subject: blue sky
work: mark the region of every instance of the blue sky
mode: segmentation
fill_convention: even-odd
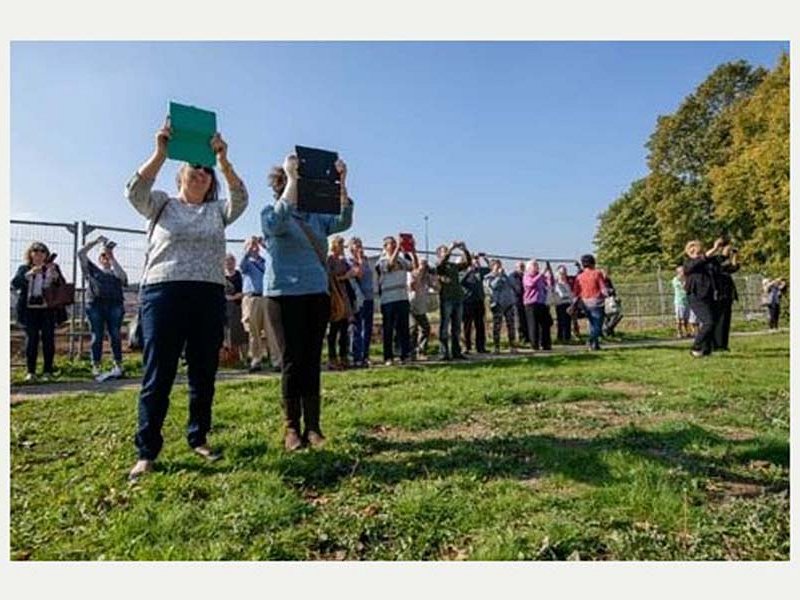
[[[124,183],[152,150],[154,133],[163,121],[170,99],[217,111],[219,129],[230,144],[229,156],[250,190],[251,207],[228,231],[232,238],[258,232],[260,209],[270,197],[265,173],[297,144],[338,150],[350,165],[350,191],[357,204],[353,232],[375,246],[383,235],[409,230],[423,243],[424,214],[429,216],[430,246],[460,237],[473,249],[522,256],[571,257],[591,249],[597,215],[635,179],[646,173],[646,142],[658,115],[671,112],[719,63],[740,59],[772,68],[788,43],[766,42],[699,43],[695,42],[299,43],[245,42],[193,43],[97,42],[16,42],[11,44],[11,218],[88,221],[126,227],[145,227],[123,196]],[[174,192],[175,163],[166,164],[156,186]]]

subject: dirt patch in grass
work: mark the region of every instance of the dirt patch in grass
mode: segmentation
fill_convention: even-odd
[[[762,496],[765,492],[765,486],[743,482],[718,480],[716,481],[709,481],[706,485],[706,490],[711,497],[718,502],[725,502],[735,498],[752,498]]]
[[[654,390],[647,386],[636,383],[624,381],[611,381],[600,384],[599,387],[605,390],[616,392],[619,392],[633,398],[640,397],[644,397],[652,394]]]
[[[448,440],[454,440],[483,439],[491,437],[497,433],[487,423],[477,420],[471,420],[466,422],[454,423],[440,428],[415,431],[381,425],[374,427],[370,430],[371,436],[381,440],[405,442],[410,441],[423,441],[435,439]]]

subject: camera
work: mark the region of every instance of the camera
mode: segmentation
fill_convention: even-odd
[[[104,244],[104,248],[108,250],[112,250],[117,246],[116,242],[109,240],[107,240]]]
[[[34,295],[36,296],[31,296],[28,300],[28,306],[43,306],[45,303],[43,296],[39,295]]]

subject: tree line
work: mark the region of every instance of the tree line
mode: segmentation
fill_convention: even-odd
[[[637,272],[681,263],[685,243],[694,238],[710,243],[721,235],[729,236],[739,251],[741,260],[749,270],[761,270],[765,275],[789,277],[789,194],[790,184],[789,127],[789,56],[784,52],[773,70],[755,67],[743,60],[722,64],[685,99],[674,113],[658,117],[656,126],[647,143],[649,174],[636,181],[599,216],[595,239],[598,258],[605,265]]]

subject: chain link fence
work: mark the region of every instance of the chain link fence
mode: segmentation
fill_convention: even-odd
[[[90,333],[85,314],[85,279],[78,264],[77,252],[87,241],[102,235],[116,242],[115,257],[128,275],[129,284],[125,291],[125,316],[123,328],[123,339],[127,333],[127,324],[138,310],[138,283],[141,277],[147,243],[145,230],[133,229],[86,222],[63,223],[11,220],[11,239],[10,266],[12,275],[23,262],[24,252],[33,241],[42,241],[58,256],[57,261],[66,279],[76,284],[76,302],[70,309],[70,319],[56,330],[57,353],[71,358],[87,356]],[[674,322],[673,293],[670,277],[659,271],[651,275],[629,276],[616,272],[612,278],[622,305],[624,318],[618,330],[642,330],[671,326]],[[754,320],[764,318],[764,310],[761,306],[761,274],[734,275],[740,301],[734,306],[734,319]],[[16,322],[15,307],[16,299],[15,292],[11,289],[11,345],[12,365],[20,364],[23,356],[24,332]],[[489,256],[502,260],[507,271],[513,270],[517,262],[530,259],[526,257],[493,254]],[[243,254],[244,239],[227,239],[227,251],[238,258]],[[573,270],[574,259],[540,258],[542,262],[548,260],[554,268],[563,263]],[[382,249],[377,247],[364,247],[373,268]],[[419,251],[431,264],[435,264],[435,252]],[[438,323],[438,315],[431,314],[433,324]],[[380,327],[380,318],[377,314],[376,325]]]

